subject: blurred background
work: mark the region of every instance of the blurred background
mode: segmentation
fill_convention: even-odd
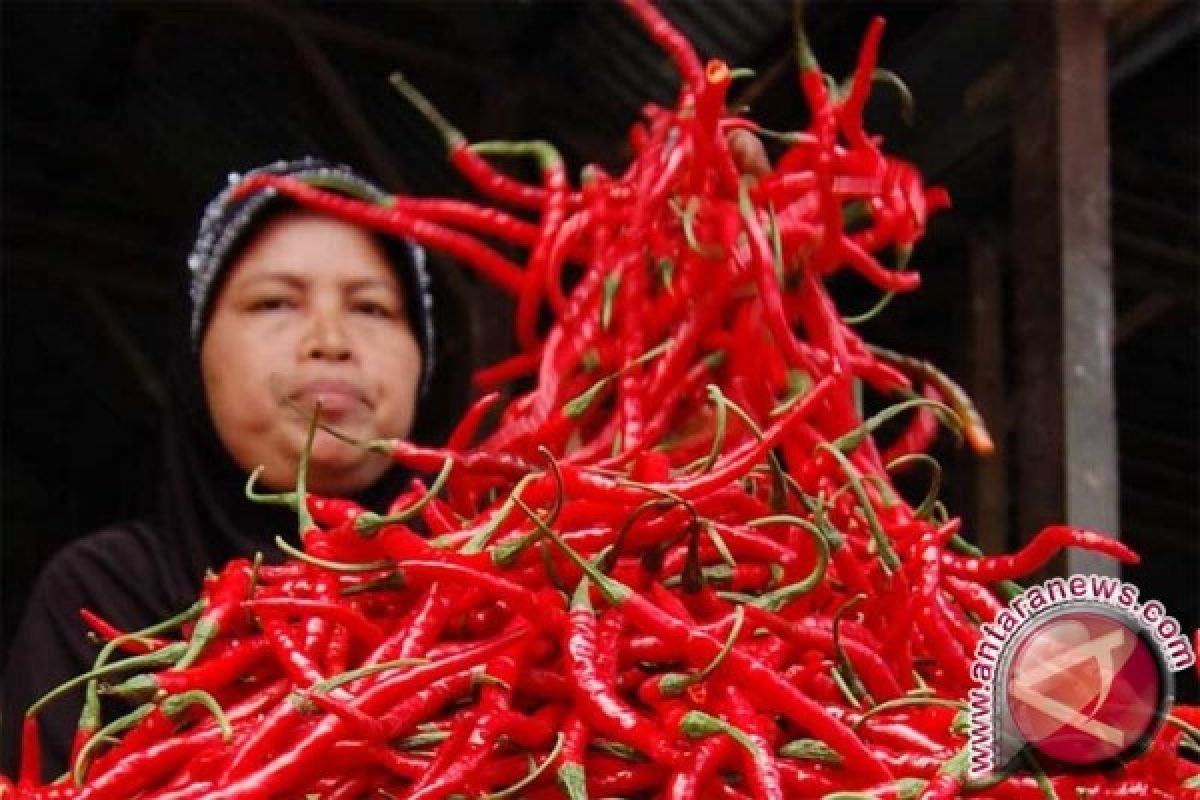
[[[470,196],[446,162],[439,139],[391,90],[386,76],[399,68],[473,139],[538,137],[558,144],[575,174],[588,162],[618,170],[630,157],[624,135],[647,100],[672,105],[678,81],[668,61],[614,3],[549,1],[340,3],[255,1],[232,3],[6,3],[0,4],[2,261],[2,461],[0,465],[1,642],[6,647],[38,568],[57,547],[108,522],[137,516],[157,494],[157,421],[165,359],[179,321],[186,255],[201,209],[230,173],[283,157],[316,154],[358,165],[397,192]],[[947,470],[946,505],[965,518],[965,532],[992,552],[1015,549],[1042,525],[1063,520],[1112,530],[1144,555],[1143,565],[1122,572],[1194,630],[1200,621],[1200,480],[1198,471],[1200,222],[1198,3],[1155,0],[1074,3],[930,2],[808,3],[805,16],[823,69],[842,79],[852,71],[861,35],[875,13],[889,20],[879,63],[902,77],[916,100],[910,125],[895,91],[881,84],[868,107],[868,128],[953,195],[954,208],[937,216],[914,259],[925,285],[865,327],[867,339],[935,362],[974,394],[999,446],[985,462],[945,441],[937,453]],[[660,5],[702,53],[756,72],[734,86],[733,101],[767,127],[788,130],[806,125],[807,112],[795,81],[789,3],[737,0],[671,1]],[[508,312],[489,290],[465,276],[482,364],[501,359],[508,348]],[[876,300],[866,286],[849,279],[833,286],[844,314],[864,310]],[[1054,568],[1091,571],[1087,560],[1071,560]],[[1196,700],[1194,678],[1182,690]]]

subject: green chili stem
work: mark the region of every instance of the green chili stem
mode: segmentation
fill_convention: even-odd
[[[723,734],[728,736],[748,751],[757,764],[764,764],[769,756],[744,731],[724,720],[701,711],[692,710],[687,712],[679,722],[680,731],[689,738],[702,738],[713,735]]]
[[[868,719],[878,714],[904,707],[936,705],[961,710],[965,708],[964,702],[940,697],[906,697],[892,699],[876,705],[867,711],[851,725],[851,730],[856,730]]]
[[[561,549],[567,556],[595,585],[608,602],[613,605],[619,605],[627,600],[632,590],[601,572],[572,548],[551,528],[544,523],[524,502],[517,498],[516,503],[535,525]]]
[[[230,722],[222,707],[213,695],[203,690],[189,690],[166,698],[161,703],[163,713],[173,718],[192,705],[200,705],[210,712],[221,732],[223,741],[227,743],[232,740],[233,732]]]
[[[488,542],[507,518],[515,506],[518,495],[530,484],[541,476],[532,473],[525,476],[514,486],[505,502],[493,515],[488,521],[459,551],[464,554],[473,554],[481,552],[486,548]],[[436,546],[438,540],[434,539],[432,543]]]
[[[723,538],[717,531],[714,524],[708,520],[701,520],[699,523],[711,541],[714,548],[725,564],[732,568],[736,566],[736,561],[732,553],[729,549]]]
[[[370,664],[332,676],[313,685],[310,691],[322,693],[326,693],[344,684],[355,680],[382,672],[405,667],[417,666],[429,663],[429,658],[403,658],[384,662]]]
[[[367,572],[393,568],[397,565],[391,560],[380,560],[371,562],[353,563],[338,562],[314,556],[299,549],[289,543],[281,536],[276,536],[275,543],[283,552],[294,558],[330,571],[351,573],[358,572]]]
[[[1026,762],[1034,776],[1039,788],[1048,800],[1060,800],[1057,793],[1040,763],[1029,747],[1022,750],[1021,755]]]
[[[913,408],[929,407],[942,412],[948,419],[957,420],[958,418],[952,408],[945,404],[922,396],[917,396],[890,406],[873,415],[857,427],[834,440],[831,444],[844,453],[850,453],[855,449],[871,434],[888,421]],[[961,423],[953,428],[956,434],[961,436]]]
[[[100,745],[114,741],[117,735],[137,725],[149,715],[156,707],[154,703],[145,703],[124,715],[115,719],[100,729],[86,742],[77,755],[71,770],[72,779],[76,787],[82,787],[85,781],[86,773],[94,752]]]
[[[447,483],[454,464],[453,458],[447,457],[433,483],[421,498],[406,508],[392,514],[384,516],[369,512],[360,515],[353,523],[355,530],[360,533],[369,534],[389,525],[405,522],[416,516],[440,493]]]
[[[319,400],[314,405],[298,467],[296,485],[296,510],[298,518],[298,532],[301,539],[315,526],[312,517],[307,507],[307,478],[312,448],[321,407]]]
[[[817,449],[829,452],[838,462],[849,481],[866,519],[877,547],[885,571],[890,575],[900,568],[900,561],[894,552],[862,485],[861,476],[845,455],[837,448],[827,443],[821,443]]]
[[[588,794],[586,788],[586,774],[584,764],[577,762],[568,762],[561,765],[557,772],[557,782],[566,794],[569,800],[588,800]]]
[[[34,716],[46,705],[64,695],[73,689],[91,680],[104,677],[124,671],[165,666],[175,663],[187,649],[187,642],[175,642],[151,653],[133,656],[127,659],[98,667],[72,678],[52,689],[31,705],[25,712],[25,716]]]
[[[882,313],[896,296],[896,292],[890,291],[884,294],[871,308],[861,314],[844,316],[843,321],[851,325],[857,325],[864,324]],[[897,249],[896,272],[902,272],[906,270],[912,251],[912,245],[902,245]]]
[[[747,524],[751,527],[758,527],[771,524],[786,524],[795,525],[812,535],[817,546],[817,560],[809,574],[801,580],[766,593],[752,602],[758,606],[771,611],[777,611],[792,600],[813,590],[824,580],[830,557],[831,546],[822,530],[809,521],[793,515],[785,514],[777,514],[750,520]]]
[[[565,737],[560,731],[556,737],[555,743],[551,750],[541,764],[531,769],[529,773],[520,780],[505,789],[485,795],[483,800],[505,800],[518,794],[537,780],[559,756],[565,743]]]
[[[611,326],[612,314],[616,294],[620,284],[621,275],[618,271],[614,270],[605,277],[602,289],[602,295],[600,313],[600,322],[602,330],[607,332]]]
[[[145,637],[149,637],[171,631],[199,615],[207,604],[202,597],[183,611],[167,619],[151,625],[138,631],[115,637],[102,648],[93,665],[93,669],[104,666],[113,653],[126,641],[138,641]],[[91,679],[87,684],[85,691],[85,700],[78,725],[85,730],[94,729],[99,723],[101,711],[98,679]]]
[[[417,750],[442,743],[449,738],[449,731],[440,730],[438,731],[428,731],[410,735],[394,742],[391,746],[399,750],[408,751]]]
[[[847,683],[847,690],[853,698],[871,700],[870,696],[863,685],[842,645],[840,635],[840,626],[843,616],[854,606],[866,599],[866,595],[860,593],[850,598],[839,606],[834,614],[832,624],[832,635],[835,654],[838,663],[834,674],[842,674]]]
[[[591,404],[608,385],[625,373],[654,359],[666,352],[672,343],[672,339],[666,339],[658,345],[624,365],[615,372],[598,380],[590,387],[563,405],[563,413],[572,418],[582,416]]]
[[[917,518],[924,519],[929,519],[932,513],[934,504],[940,492],[943,476],[943,472],[940,464],[937,460],[925,453],[911,453],[893,460],[884,467],[889,473],[898,467],[913,463],[923,463],[931,468],[932,477],[929,488],[914,513]]]
[[[801,760],[808,760],[835,766],[842,764],[842,757],[824,742],[818,739],[798,739],[787,743],[778,749],[777,754],[783,757]]]
[[[537,160],[540,168],[543,172],[554,169],[560,169],[564,166],[562,157],[554,146],[550,142],[543,140],[514,141],[508,140],[491,140],[471,144],[468,148],[479,155],[493,155],[523,157],[530,156]]]
[[[452,150],[466,142],[465,136],[446,119],[429,100],[414,87],[399,71],[392,73],[389,77],[389,81],[396,90],[432,125],[442,138],[448,150]]]
[[[261,504],[285,505],[295,511],[296,507],[296,492],[270,493],[260,493],[255,488],[259,477],[265,469],[265,465],[260,464],[249,475],[244,487],[245,497],[250,501]]]
[[[715,412],[713,440],[709,453],[702,458],[695,469],[696,473],[707,473],[713,466],[719,457],[724,441],[726,433],[728,409],[724,396],[716,386],[710,384],[707,388],[708,395],[714,406]]]

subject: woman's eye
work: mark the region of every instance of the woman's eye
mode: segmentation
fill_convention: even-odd
[[[249,310],[254,311],[270,311],[283,310],[291,308],[295,305],[289,298],[281,296],[269,296],[256,299],[249,305]]]
[[[354,304],[354,310],[363,314],[385,318],[390,318],[395,315],[388,306],[372,301],[365,301]]]

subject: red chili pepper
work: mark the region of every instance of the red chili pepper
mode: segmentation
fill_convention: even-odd
[[[839,108],[839,121],[849,143],[857,151],[878,154],[877,148],[863,131],[862,120],[863,111],[869,92],[885,22],[882,17],[874,17],[872,21],[860,49],[859,59],[854,74],[850,93]]]
[[[873,696],[878,702],[902,696],[903,692],[895,676],[878,655],[876,649],[858,639],[843,625],[840,635],[840,643],[855,670]],[[832,630],[801,622],[791,622],[755,606],[749,604],[744,607],[750,621],[763,625],[801,649],[815,649],[831,657],[836,656]]]
[[[669,800],[691,800],[701,796],[701,790],[715,774],[719,766],[727,757],[733,746],[732,740],[725,737],[711,737],[702,741],[693,751],[688,761],[672,775],[667,784],[665,797]]]
[[[543,286],[548,301],[555,314],[561,317],[566,312],[568,301],[563,292],[563,271],[569,256],[578,249],[578,243],[585,233],[592,233],[593,240],[592,249],[597,250],[606,247],[606,240],[595,230],[597,214],[602,213],[600,208],[589,207],[573,214],[553,232],[553,238],[547,248],[546,260],[547,264],[544,274]]]
[[[691,46],[675,28],[646,0],[623,0],[624,5],[642,25],[657,45],[668,53],[680,74],[685,90],[690,89],[694,92],[703,84],[704,74],[700,64]]]
[[[475,401],[447,439],[446,450],[459,451],[467,449],[474,438],[484,418],[495,406],[502,396],[497,392],[490,392]]]
[[[431,221],[465,228],[499,238],[508,243],[528,247],[533,245],[539,240],[539,232],[536,226],[503,211],[459,200],[435,198],[420,198],[397,196],[391,198],[391,205],[417,216]]]
[[[913,609],[915,620],[922,633],[926,647],[958,688],[964,690],[973,684],[970,674],[970,657],[953,638],[941,606],[937,599],[939,590],[941,549],[934,542],[934,533],[929,531],[922,535],[918,557],[921,572]]]
[[[477,370],[472,377],[472,382],[480,390],[491,390],[536,371],[543,356],[540,350],[526,353],[519,353],[491,366]]]
[[[549,631],[559,631],[567,621],[559,600],[557,604],[546,593],[535,593],[502,577],[490,574],[478,568],[449,561],[429,561],[405,560],[398,564],[409,580],[432,581],[448,578],[466,582],[502,601],[533,624]]]
[[[274,614],[325,617],[343,626],[369,646],[374,647],[383,639],[383,633],[379,626],[372,622],[350,606],[332,601],[298,598],[266,598],[247,602],[248,607],[261,617],[264,613]]]
[[[250,594],[253,570],[252,565],[244,559],[235,559],[227,564],[219,575],[206,582],[204,593],[206,601],[205,608],[192,630],[187,650],[175,665],[175,669],[182,669],[191,665],[203,652],[208,643],[218,636],[225,635],[246,629],[246,620],[241,604]]]
[[[540,164],[546,197],[539,226],[539,237],[531,252],[519,294],[516,315],[517,344],[526,351],[533,351],[538,345],[537,325],[539,308],[547,276],[551,268],[551,255],[555,248],[553,236],[559,232],[566,217],[568,201],[568,187],[563,161],[553,147],[544,142],[527,143],[490,143],[472,147],[477,152],[512,154],[529,154],[535,156]]]
[[[78,612],[86,625],[104,640],[110,642],[116,639],[121,638],[120,649],[133,654],[142,654],[152,652],[166,646],[170,643],[162,638],[137,636],[131,637],[85,607]]]
[[[512,294],[516,294],[523,279],[520,267],[470,235],[450,229],[397,208],[386,208],[321,190],[294,178],[263,173],[249,175],[235,191],[235,199],[266,187],[273,188],[301,205],[383,233],[410,238],[417,243],[446,253],[477,270],[491,282]]]
[[[17,789],[21,791],[32,789],[41,783],[41,749],[38,724],[36,716],[25,716],[22,722],[19,771],[18,772]]]
[[[200,713],[154,709],[91,765],[83,797],[198,798],[504,795],[528,796],[807,797],[845,791],[892,799],[920,784],[934,797],[962,791],[954,707],[876,708],[919,681],[941,698],[960,696],[978,629],[1003,608],[987,585],[1037,566],[1064,546],[1080,545],[1126,559],[1130,551],[1075,528],[1042,533],[1020,554],[997,558],[952,555],[961,519],[929,522],[932,499],[915,511],[895,489],[873,438],[881,418],[861,419],[859,384],[886,396],[920,386],[961,416],[971,446],[985,452],[992,443],[965,393],[929,364],[867,344],[839,313],[823,280],[846,269],[891,292],[919,283],[906,258],[946,192],[926,187],[913,165],[884,155],[862,124],[883,26],[877,19],[868,30],[847,96],[832,92],[800,32],[800,80],[813,117],[807,131],[783,135],[789,149],[770,173],[743,184],[730,153],[729,132],[758,129],[724,108],[732,72],[720,61],[702,65],[680,34],[645,0],[627,0],[627,6],[679,67],[684,83],[675,108],[647,104],[632,139],[637,157],[619,174],[585,166],[581,191],[570,192],[561,160],[543,144],[470,145],[409,86],[397,83],[443,135],[455,165],[486,193],[539,214],[537,224],[469,202],[397,197],[376,205],[275,176],[252,176],[234,193],[273,190],[339,217],[447,251],[517,295],[517,336],[524,353],[476,376],[487,382],[530,376],[534,387],[503,407],[492,430],[475,443],[497,395],[478,400],[442,449],[394,439],[366,443],[420,473],[448,466],[433,489],[413,480],[382,518],[349,501],[303,495],[304,550],[289,564],[251,569],[243,561],[207,584],[205,615],[186,643],[154,639],[148,646],[189,653],[179,669],[134,676],[112,693],[165,693],[209,686],[217,703],[237,710],[230,745]],[[1146,755],[1105,776],[1048,778],[1057,792],[1161,797],[1200,771],[1178,758],[1179,732],[1159,734]],[[515,181],[480,157],[501,150],[540,155],[542,186]],[[937,432],[932,411],[922,407],[885,455],[925,451]],[[702,711],[722,734],[688,745],[673,734]],[[1038,781],[1017,775],[987,790],[989,797],[1038,797]],[[526,270],[484,240],[523,247]],[[99,727],[93,707],[80,719],[80,743]],[[597,617],[588,594],[589,581],[609,604]],[[33,797],[77,794],[56,786],[27,792]],[[432,541],[405,525],[420,512]],[[385,663],[401,658],[427,658],[415,667]],[[560,592],[579,585],[568,612]],[[120,633],[92,619],[102,637]],[[432,756],[392,747],[432,747]]]
[[[523,184],[497,171],[484,159],[471,149],[464,135],[450,124],[436,109],[433,105],[398,73],[391,75],[391,83],[430,123],[442,137],[447,149],[450,161],[477,189],[485,194],[516,206],[540,210],[548,199],[544,188]],[[577,202],[577,198],[572,197],[572,202]]]
[[[1047,526],[1015,555],[972,558],[946,552],[940,554],[941,565],[947,574],[981,583],[993,583],[1029,575],[1043,566],[1064,548],[1073,547],[1101,553],[1128,564],[1136,564],[1140,560],[1137,554],[1120,542],[1096,531],[1068,526]]]
[[[730,723],[741,730],[757,750],[756,754],[744,751],[739,754],[752,796],[758,800],[783,800],[786,796],[777,760],[774,755],[774,747],[765,732],[766,726],[762,724],[753,706],[741,690],[729,683],[723,687],[722,706],[728,715]]]

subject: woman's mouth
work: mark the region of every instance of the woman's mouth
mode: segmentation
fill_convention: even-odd
[[[340,417],[367,406],[365,395],[356,385],[345,381],[331,380],[314,380],[302,384],[287,395],[288,399],[306,413],[310,413],[319,405],[322,417]]]

